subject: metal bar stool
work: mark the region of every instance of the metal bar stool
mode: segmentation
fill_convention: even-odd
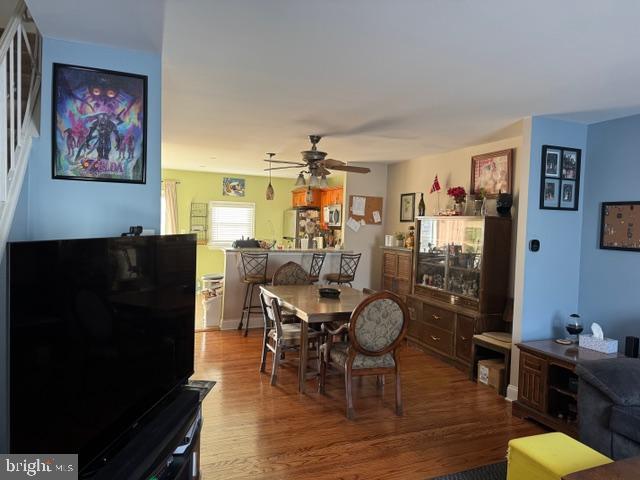
[[[342,253],[340,260],[340,269],[339,273],[331,273],[326,276],[328,283],[337,283],[338,285],[347,284],[351,287],[354,280],[358,264],[361,257],[361,253],[355,254]]]
[[[318,282],[324,261],[325,261],[326,253],[313,253],[309,273],[309,279],[312,284]]]
[[[252,299],[255,286],[264,285],[268,283],[267,278],[268,253],[252,253],[242,252],[241,256],[244,276],[242,280],[246,285],[245,294],[241,316],[237,329],[242,331],[244,319],[246,313],[246,321],[244,334],[245,338],[248,334],[251,313],[261,313],[262,309],[261,305],[252,305]]]

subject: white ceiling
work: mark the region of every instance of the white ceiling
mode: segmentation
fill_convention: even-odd
[[[309,133],[329,133],[320,145],[332,157],[347,161],[396,161],[458,148],[515,132],[511,126],[524,116],[544,114],[589,123],[640,112],[640,28],[640,2],[633,0],[320,0],[168,0],[162,29],[163,0],[27,0],[44,35],[150,50],[162,39],[163,71],[163,163],[165,167],[248,173],[261,173],[264,152],[275,151],[280,159],[297,160]]]
[[[153,52],[160,52],[162,47],[163,24],[165,16],[165,0],[25,0],[42,34],[50,37],[89,43],[109,45],[116,47]]]

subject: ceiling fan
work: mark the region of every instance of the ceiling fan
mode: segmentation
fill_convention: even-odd
[[[312,146],[310,150],[301,151],[302,158],[302,162],[292,162],[268,159],[263,161],[267,162],[287,165],[266,168],[265,171],[303,168],[299,175],[295,186],[302,186],[306,185],[304,174],[307,173],[310,175],[309,182],[309,186],[314,186],[327,187],[326,176],[331,174],[331,170],[344,171],[352,173],[361,173],[365,174],[370,172],[370,168],[362,167],[350,166],[339,160],[325,158],[328,153],[317,150],[317,145],[323,136],[319,135],[308,135]]]

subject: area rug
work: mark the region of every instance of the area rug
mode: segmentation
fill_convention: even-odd
[[[443,476],[431,479],[432,480],[505,480],[507,476],[507,461],[497,463],[488,465],[457,473]]]

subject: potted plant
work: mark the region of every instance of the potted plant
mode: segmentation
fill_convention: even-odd
[[[453,198],[454,202],[454,209],[457,215],[461,215],[464,210],[464,202],[466,198],[466,192],[463,186],[457,186],[455,187],[450,187],[447,191],[448,195]]]
[[[402,232],[396,232],[395,234],[396,242],[396,246],[399,247],[403,247],[404,245],[405,234]]]

